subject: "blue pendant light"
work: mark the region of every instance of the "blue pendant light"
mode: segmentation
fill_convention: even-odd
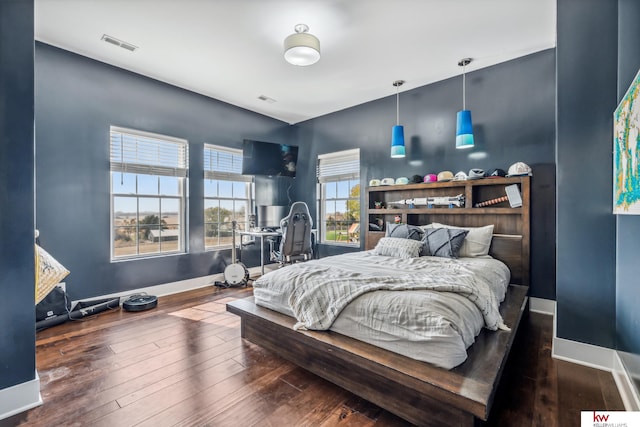
[[[398,80],[393,83],[397,90],[397,123],[392,129],[391,152],[391,158],[405,158],[405,152],[404,131],[403,126],[399,124],[399,87],[406,82],[402,80]]]
[[[456,140],[456,149],[472,148],[474,145],[474,141],[472,125],[471,112],[466,109],[466,78],[465,67],[473,60],[470,58],[464,58],[457,64],[463,67],[463,109],[457,113]]]

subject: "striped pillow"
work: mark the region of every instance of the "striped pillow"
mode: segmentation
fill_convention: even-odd
[[[421,241],[404,238],[386,237],[382,237],[372,252],[376,255],[380,255],[389,256],[407,259],[419,257],[422,247],[422,243]]]
[[[424,230],[425,233],[422,239],[422,256],[433,256],[449,258],[458,258],[461,247],[469,230],[446,228],[429,228]]]

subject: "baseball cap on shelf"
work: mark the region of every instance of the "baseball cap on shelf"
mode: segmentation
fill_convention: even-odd
[[[532,175],[532,171],[530,167],[526,164],[522,162],[516,162],[509,167],[507,177],[514,176],[530,176]]]
[[[378,179],[371,179],[369,182],[369,186],[379,186],[380,184],[380,180]]]
[[[428,174],[424,176],[424,182],[426,183],[433,182],[437,182],[437,176],[434,174]]]
[[[474,168],[469,171],[469,172],[467,180],[472,180],[479,179],[485,177],[485,173],[483,169]]]
[[[460,181],[467,180],[467,175],[465,172],[461,171],[460,171],[454,176],[453,180],[456,181]]]
[[[411,183],[422,183],[423,181],[423,177],[421,175],[417,175],[417,173],[415,176],[414,174],[410,180]]]
[[[488,173],[488,177],[493,178],[500,177],[504,177],[506,176],[506,172],[502,169],[498,168],[494,169],[493,169]]]
[[[400,177],[395,180],[395,185],[404,185],[409,183],[409,182],[408,178],[404,177]]]
[[[441,171],[437,176],[437,180],[440,181],[451,181],[454,177],[453,173],[450,171]]]
[[[380,185],[394,185],[395,181],[393,178],[385,178],[381,180]]]

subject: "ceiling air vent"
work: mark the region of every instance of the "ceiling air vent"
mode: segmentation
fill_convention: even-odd
[[[132,44],[123,41],[111,36],[104,34],[100,39],[108,43],[115,45],[132,52],[138,49],[138,47]]]
[[[257,97],[259,100],[264,101],[268,103],[275,103],[276,101],[275,99],[268,97],[264,95],[261,95]]]

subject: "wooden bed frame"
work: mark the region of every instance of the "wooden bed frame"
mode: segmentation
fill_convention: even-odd
[[[476,421],[488,419],[495,394],[521,321],[528,310],[528,286],[511,284],[500,310],[505,322],[512,331],[491,331],[483,329],[472,346],[467,350],[468,358],[464,363],[449,371],[330,331],[293,331],[295,319],[255,304],[252,297],[227,303],[227,310],[241,317],[241,333],[242,337],[275,353],[309,371],[336,384],[410,422],[422,426],[474,426]],[[523,207],[519,216],[505,210],[505,220],[512,224],[515,217],[523,218],[518,230],[525,230],[522,234],[494,234],[490,254],[506,263],[512,271],[512,278],[528,285],[529,261],[529,177],[523,179]],[[491,219],[499,233],[505,229],[500,223],[502,211],[491,210]],[[476,219],[482,216],[470,211],[474,226],[482,225]],[[459,215],[455,218],[462,218],[467,215]]]

